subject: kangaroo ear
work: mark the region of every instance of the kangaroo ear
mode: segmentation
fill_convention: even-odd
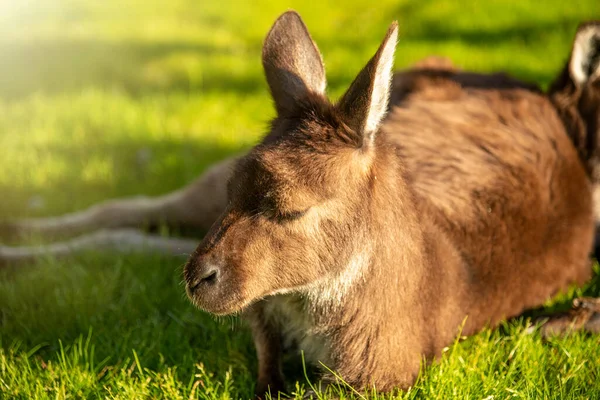
[[[578,86],[584,85],[592,79],[600,77],[600,21],[591,21],[583,24],[579,27],[575,37],[569,65],[569,74],[574,83]]]
[[[288,11],[280,16],[276,21],[267,36],[263,45],[262,60],[268,84],[277,110],[280,114],[294,110],[298,103],[310,93],[325,94],[326,83],[325,72],[322,58],[306,27],[298,13],[294,11]]]
[[[376,53],[359,74],[339,101],[337,106],[342,113],[348,125],[363,136],[363,144],[372,141],[387,110],[388,106],[395,49],[398,35],[398,25],[395,21],[390,27],[381,45]]]

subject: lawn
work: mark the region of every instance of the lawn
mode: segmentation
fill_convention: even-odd
[[[502,70],[546,86],[565,62],[578,21],[600,16],[598,1],[467,1],[358,1],[334,2],[143,0],[44,0],[0,1],[0,219],[53,215],[80,209],[102,200],[119,196],[165,193],[189,182],[213,162],[252,146],[260,138],[273,111],[262,74],[260,59],[261,42],[277,15],[292,7],[300,12],[324,55],[332,97],[338,96],[374,52],[392,20],[399,20],[401,37],[395,59],[398,69],[432,53],[450,56],[459,66],[480,71]],[[119,256],[89,253],[64,261],[45,259],[32,266],[0,270],[0,398],[120,398],[219,399],[252,397],[256,360],[250,335],[239,318],[216,319],[193,308],[186,299],[181,276],[181,260],[143,255]],[[425,369],[417,384],[408,392],[394,394],[397,398],[482,399],[525,398],[600,398],[600,338],[578,334],[548,341],[526,333],[522,319],[488,331],[449,347],[440,361]],[[577,293],[600,295],[600,282],[596,281],[553,302],[559,308]],[[301,366],[290,368],[299,381],[289,386],[299,399],[311,381],[305,378]]]

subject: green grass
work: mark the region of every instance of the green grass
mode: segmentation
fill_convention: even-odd
[[[576,25],[581,20],[599,16],[598,1],[479,1],[459,2],[386,0],[334,2],[135,0],[85,2],[73,0],[0,1],[0,219],[52,215],[80,209],[101,200],[125,195],[166,193],[190,181],[214,161],[248,148],[259,139],[273,112],[260,67],[260,42],[279,13],[291,7],[300,11],[324,54],[332,96],[338,96],[376,49],[390,22],[397,18],[402,33],[395,64],[400,68],[432,53],[450,56],[459,65],[480,71],[503,70],[546,86],[565,61]],[[257,365],[249,332],[236,317],[217,320],[192,308],[181,285],[181,264],[173,259],[135,255],[123,257],[87,253],[64,262],[43,260],[36,266],[0,271],[0,398],[250,398]],[[510,398],[600,398],[600,339],[579,334],[547,342],[524,332],[521,320],[494,331],[487,331],[449,348],[440,361],[426,369],[414,389],[397,397],[493,399]],[[600,294],[598,278],[588,287],[557,300],[561,307],[576,293]],[[297,367],[297,394],[309,383]]]

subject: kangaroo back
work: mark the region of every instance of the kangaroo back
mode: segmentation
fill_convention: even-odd
[[[469,264],[471,285],[468,289],[474,291],[477,307],[470,311],[471,326],[478,327],[487,322],[495,322],[541,304],[550,296],[572,284],[584,282],[591,275],[587,259],[591,245],[591,188],[582,164],[569,138],[567,130],[551,101],[535,87],[501,75],[485,75],[440,71],[412,71],[410,91],[404,85],[399,89],[405,92],[400,107],[393,107],[383,129],[397,148],[416,193],[423,213],[435,216],[435,223],[445,231]]]

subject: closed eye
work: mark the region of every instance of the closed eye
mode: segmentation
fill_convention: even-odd
[[[306,208],[308,209],[297,211],[292,211],[280,212],[276,214],[276,217],[278,221],[283,222],[292,221],[300,219],[302,217],[308,212],[309,208]]]

